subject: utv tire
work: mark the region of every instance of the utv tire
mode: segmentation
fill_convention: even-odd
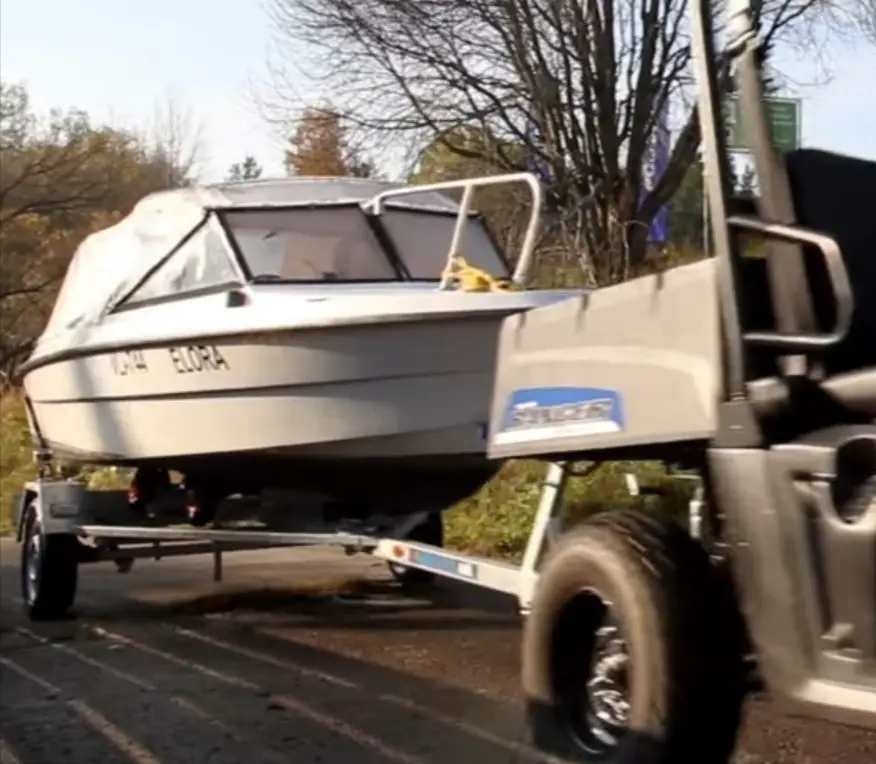
[[[566,762],[614,764],[725,764],[731,757],[741,719],[744,678],[739,636],[741,620],[731,598],[717,581],[705,551],[676,523],[629,510],[599,514],[566,536],[554,547],[540,574],[533,606],[524,628],[522,670],[530,734],[535,747]],[[614,634],[613,653],[600,657],[602,633]],[[606,666],[616,675],[609,682]]]
[[[407,536],[406,540],[443,548],[444,544],[444,533],[443,518],[440,513],[432,513],[423,522],[415,527]],[[388,567],[395,580],[404,586],[423,586],[431,584],[435,581],[435,573],[405,566],[399,563],[389,562]]]
[[[21,550],[20,576],[21,594],[27,616],[31,621],[62,620],[67,617],[75,599],[78,579],[79,541],[74,535],[45,535],[35,509],[31,505],[25,525]]]

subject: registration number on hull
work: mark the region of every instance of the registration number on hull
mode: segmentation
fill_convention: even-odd
[[[116,376],[127,376],[133,374],[149,373],[149,368],[146,361],[144,352],[139,350],[129,350],[115,353],[111,355],[111,364],[113,372]]]
[[[148,353],[149,358],[147,362],[147,352],[142,350],[131,350],[121,351],[110,354],[110,362],[112,373],[119,377],[148,374],[154,371],[167,371],[172,369],[176,374],[185,374],[230,371],[230,366],[227,360],[215,345],[190,345],[165,348]]]

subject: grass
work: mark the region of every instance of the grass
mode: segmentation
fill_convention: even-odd
[[[546,470],[546,464],[532,461],[512,461],[505,464],[497,476],[476,493],[445,514],[447,545],[456,549],[514,560],[522,554],[537,507]],[[564,519],[566,523],[576,523],[597,509],[610,505],[635,505],[656,510],[653,497],[629,498],[624,477],[625,472],[635,472],[642,483],[662,485],[668,492],[664,511],[684,513],[689,496],[689,485],[667,477],[656,463],[619,463],[604,464],[588,477],[570,479],[565,496]],[[0,535],[12,532],[12,502],[15,493],[35,475],[31,443],[24,406],[19,395],[13,391],[0,395]],[[90,486],[96,488],[125,487],[128,477],[109,468],[97,469],[91,468],[82,472]]]
[[[13,500],[16,493],[22,490],[25,483],[36,476],[36,468],[33,458],[33,446],[28,428],[26,412],[21,396],[16,390],[8,390],[0,394],[0,535],[6,535],[13,532]],[[127,485],[126,479],[111,468],[86,468],[81,473],[91,487],[98,488],[122,487]]]
[[[9,392],[0,396],[0,534],[4,535],[12,531],[12,503],[14,494],[19,491],[25,482],[33,478],[35,473],[31,451],[32,447],[24,407],[18,395],[14,392]]]

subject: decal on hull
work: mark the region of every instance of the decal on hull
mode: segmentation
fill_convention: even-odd
[[[624,421],[620,395],[616,390],[588,387],[537,387],[514,390],[510,396],[493,440],[494,445],[514,444],[543,440],[615,433],[624,430]]]
[[[127,376],[131,374],[144,373],[148,373],[149,371],[143,350],[128,350],[114,353],[110,356],[110,361],[113,373],[117,376]]]
[[[230,371],[230,364],[216,345],[191,345],[189,346],[173,346],[165,348],[148,350],[124,350],[107,354],[112,372],[116,376],[121,377],[147,374],[155,370],[159,375],[172,370],[179,374],[187,374],[209,372]],[[164,358],[169,358],[170,364]]]
[[[216,346],[196,345],[198,346],[172,347],[168,349],[171,360],[175,369],[178,374],[184,374],[211,371],[230,370],[229,365]]]

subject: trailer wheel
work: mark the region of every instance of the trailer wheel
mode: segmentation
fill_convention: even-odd
[[[440,513],[432,513],[409,533],[406,540],[438,547],[444,547],[444,533],[443,518]],[[427,585],[433,583],[436,577],[434,573],[416,568],[407,567],[402,564],[394,562],[388,562],[388,567],[394,579],[404,586],[409,585]]]
[[[67,616],[75,598],[78,579],[79,541],[74,535],[46,535],[32,504],[25,525],[21,554],[21,593],[27,615],[32,621],[59,620]]]
[[[217,515],[221,499],[215,492],[189,489],[187,493],[186,509],[190,525],[197,528],[205,527],[214,521]]]
[[[214,521],[218,512],[218,502],[206,503],[194,507],[190,505],[188,508],[189,520],[190,524],[194,527],[199,528],[205,527]]]
[[[659,764],[688,761],[719,764],[730,760],[740,722],[744,680],[742,654],[738,640],[740,616],[713,574],[706,552],[675,523],[637,512],[617,511],[596,516],[560,541],[542,569],[532,610],[524,627],[522,669],[530,733],[537,748],[568,762],[611,764]]]

